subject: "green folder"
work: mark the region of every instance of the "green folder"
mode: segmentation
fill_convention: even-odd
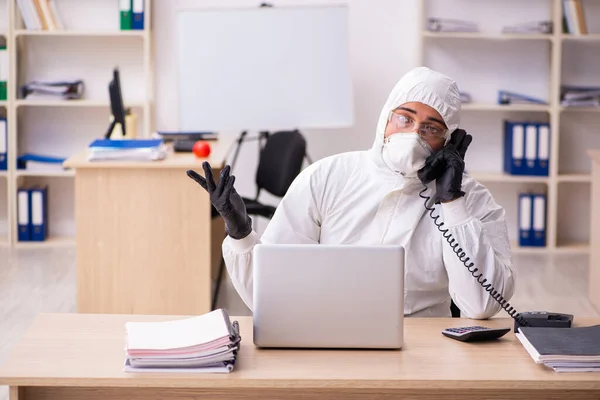
[[[6,45],[0,45],[0,101],[6,101],[8,92],[7,87],[7,80],[3,79],[3,77],[8,77],[8,59],[6,51]]]
[[[131,30],[132,26],[132,0],[119,0],[120,6],[120,26],[121,30]]]

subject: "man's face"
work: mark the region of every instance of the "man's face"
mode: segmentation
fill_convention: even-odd
[[[386,137],[398,133],[405,133],[418,132],[423,139],[429,144],[434,151],[440,150],[444,145],[447,128],[440,114],[434,109],[422,103],[416,102],[408,102],[393,110],[391,119],[387,123],[384,135]]]

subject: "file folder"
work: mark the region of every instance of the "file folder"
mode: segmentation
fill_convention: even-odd
[[[26,188],[19,188],[17,194],[17,207],[18,239],[20,241],[31,241],[31,236],[30,226],[31,214],[30,201],[29,190]]]
[[[536,98],[513,92],[504,90],[498,90],[498,98],[497,102],[502,105],[515,104],[530,104],[549,105],[546,101]]]
[[[7,86],[9,73],[9,66],[8,53],[5,45],[0,45],[0,101],[6,101],[8,94]]]
[[[546,242],[546,195],[534,195],[533,198],[533,232],[532,245],[535,246],[541,247],[545,246]]]
[[[48,156],[31,153],[25,153],[18,157],[17,158],[17,169],[23,170],[27,169],[27,163],[30,162],[34,163],[55,164],[62,165],[67,158],[62,157],[58,157]]]
[[[519,194],[519,205],[518,209],[519,229],[519,246],[531,246],[533,242],[532,237],[532,229],[533,199],[531,194],[527,193]]]
[[[136,30],[144,30],[144,0],[133,0],[132,11],[132,25],[131,29]]]
[[[550,125],[546,123],[542,123],[538,125],[538,139],[537,154],[535,170],[535,175],[544,176],[549,176],[549,165],[550,143]]]
[[[120,6],[120,26],[121,30],[132,30],[132,0],[119,0]]]
[[[30,190],[31,221],[30,228],[32,241],[45,241],[47,236],[47,221],[48,217],[47,212],[48,208],[47,204],[47,186],[35,187]]]
[[[0,118],[0,170],[8,170],[7,154],[8,156],[8,131],[7,120],[4,118]]]
[[[515,122],[505,121],[504,124],[504,171],[509,174],[516,175],[521,175],[526,174],[525,157],[525,129],[524,124]]]

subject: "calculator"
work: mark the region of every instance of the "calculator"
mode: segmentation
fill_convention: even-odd
[[[511,328],[492,328],[480,326],[467,326],[465,327],[447,328],[442,331],[442,334],[450,338],[465,342],[491,340],[499,338],[503,336],[511,330]]]

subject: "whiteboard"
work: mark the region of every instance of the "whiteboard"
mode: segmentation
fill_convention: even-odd
[[[348,10],[346,6],[320,6],[316,7],[257,7],[245,9],[183,10],[178,13],[178,75],[179,122],[181,131],[206,130],[218,131],[229,130],[265,130],[348,127],[354,123],[352,88],[350,72]]]

